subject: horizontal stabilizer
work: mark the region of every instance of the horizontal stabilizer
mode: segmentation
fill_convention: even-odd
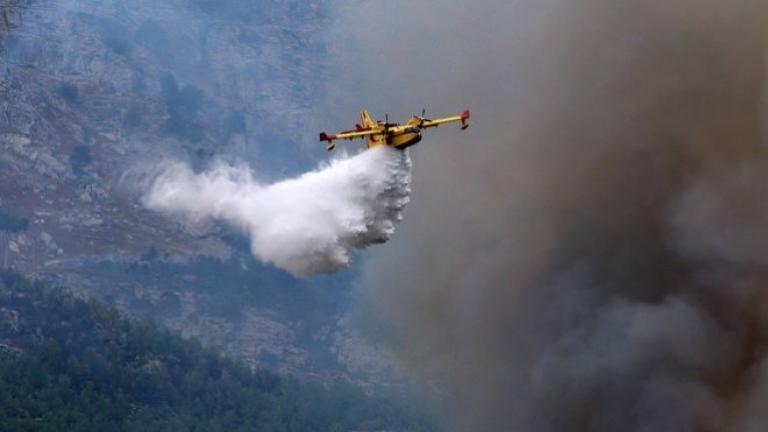
[[[336,135],[332,135],[334,134],[329,135],[325,132],[321,132],[323,133],[320,133],[320,141],[328,141],[329,143],[336,139]]]

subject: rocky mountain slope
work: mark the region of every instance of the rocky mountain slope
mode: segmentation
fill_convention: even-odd
[[[200,168],[218,157],[248,161],[266,178],[292,174],[312,164],[313,154],[303,144],[315,135],[284,132],[312,130],[312,101],[323,96],[323,75],[329,72],[322,35],[328,7],[320,0],[237,1],[179,0],[121,2],[84,0],[49,1],[19,0],[0,3],[0,266],[78,290],[80,295],[104,298],[122,309],[193,336],[255,366],[268,366],[293,374],[325,380],[347,377],[369,384],[390,382],[393,369],[385,354],[366,345],[349,324],[347,312],[349,276],[310,282],[296,280],[252,260],[239,235],[219,226],[189,228],[146,211],[140,203],[142,174],[162,159],[185,160]]]

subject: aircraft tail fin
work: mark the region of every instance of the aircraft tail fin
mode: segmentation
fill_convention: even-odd
[[[372,128],[376,126],[376,122],[373,121],[369,114],[367,110],[363,110],[360,112],[360,116],[363,124],[363,127],[368,128]]]
[[[325,132],[321,132],[319,136],[321,142],[326,140],[327,144],[327,150],[330,151],[334,149],[335,148],[335,144],[333,141],[338,138],[337,137],[337,136],[332,134],[330,135]]]

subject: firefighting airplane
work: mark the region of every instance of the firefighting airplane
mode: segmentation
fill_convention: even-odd
[[[421,116],[412,116],[405,124],[389,123],[387,115],[384,121],[373,121],[367,110],[360,111],[362,124],[356,124],[356,129],[335,134],[320,133],[320,141],[327,141],[327,151],[332,151],[335,147],[334,141],[344,139],[351,140],[357,138],[367,139],[368,148],[386,145],[399,149],[404,149],[420,142],[422,138],[422,129],[436,127],[442,124],[454,122],[461,122],[461,129],[466,130],[469,125],[470,113],[468,109],[459,115],[434,119],[426,119],[424,109]]]

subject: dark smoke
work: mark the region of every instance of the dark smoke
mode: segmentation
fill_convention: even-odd
[[[370,77],[365,89],[377,107],[419,108],[425,102],[439,114],[469,106],[477,120],[465,135],[441,127],[414,151],[413,200],[396,240],[369,264],[366,279],[371,306],[394,337],[404,363],[420,374],[455,416],[458,430],[501,431],[768,431],[768,159],[764,142],[768,4],[763,1],[669,0],[520,0],[511,2],[395,2],[384,11],[367,2],[344,18],[360,26],[350,29],[368,51],[357,59]]]

